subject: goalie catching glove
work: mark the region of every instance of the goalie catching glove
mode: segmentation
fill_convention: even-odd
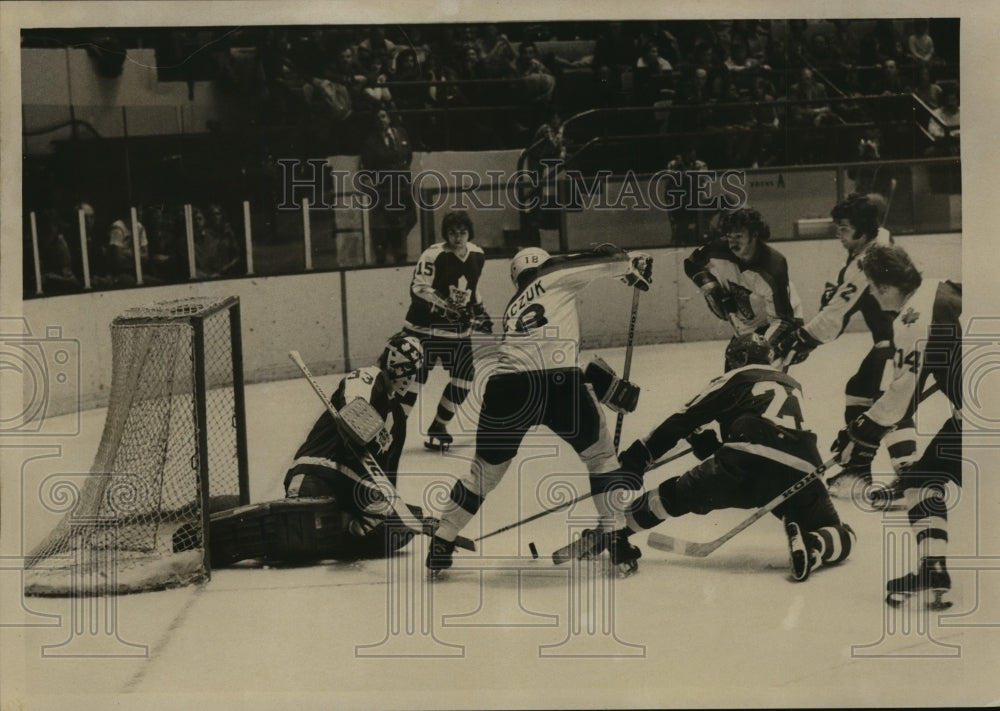
[[[879,425],[864,414],[861,414],[844,429],[839,432],[836,440],[831,447],[838,463],[843,467],[870,464],[874,458],[881,440],[894,427]]]
[[[632,286],[642,291],[648,291],[652,280],[652,266],[653,260],[651,256],[645,253],[639,252],[633,252],[628,254],[630,260],[629,269],[622,278],[628,286]]]
[[[596,357],[585,368],[585,380],[593,386],[595,393],[600,401],[616,412],[621,413],[629,413],[634,411],[637,405],[640,391],[639,387],[628,381],[620,379],[609,365],[602,358]]]
[[[727,322],[730,314],[737,313],[738,309],[732,294],[725,289],[715,276],[705,270],[692,276],[693,281],[699,286],[709,308],[716,317]]]
[[[362,447],[375,454],[380,454],[388,450],[392,442],[392,435],[386,430],[384,421],[372,405],[362,397],[357,397],[338,411],[338,430],[343,437],[356,446]]]

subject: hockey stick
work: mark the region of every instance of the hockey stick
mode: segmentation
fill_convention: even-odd
[[[477,542],[513,529],[541,518],[548,515],[568,508],[584,500],[593,496],[593,493],[590,492],[580,495],[570,501],[542,511],[474,539]],[[687,448],[676,454],[654,463],[646,471],[647,473],[651,471],[686,455],[692,452],[692,448]]]
[[[835,456],[824,463],[783,491],[736,526],[718,538],[708,542],[694,542],[655,532],[650,532],[647,542],[650,547],[693,557],[706,557],[739,533],[767,514],[809,484],[823,476],[829,467],[838,463]]]
[[[626,381],[629,379],[633,350],[635,330],[637,318],[637,313],[639,302],[640,290],[633,287],[633,294],[629,327],[627,338],[625,358],[622,379]],[[619,446],[623,424],[624,412],[619,412],[616,421],[616,425],[613,442],[615,451],[617,451]]]
[[[889,193],[886,197],[886,206],[885,211],[880,222],[879,227],[884,227],[888,217],[894,195],[897,185],[897,178],[892,178],[890,182]]]
[[[371,479],[383,487],[388,502],[402,523],[413,532],[433,536],[433,530],[428,528],[428,524],[417,520],[402,500],[395,487],[388,478],[375,458],[371,453],[361,448],[351,445],[353,452],[360,459]],[[336,421],[340,419],[339,413],[316,380],[298,352],[293,350],[287,354],[302,373],[318,398],[322,400],[327,410]],[[472,551],[476,551],[475,544],[469,539],[460,536],[455,539],[456,546]]]
[[[657,549],[694,557],[705,557],[743,530],[771,511],[806,485],[819,478],[833,465],[838,463],[834,456],[781,493],[738,525],[715,540],[703,543],[688,541],[664,534],[651,532],[647,540],[649,546]],[[936,383],[921,393],[918,403],[923,401],[939,390],[939,385]]]

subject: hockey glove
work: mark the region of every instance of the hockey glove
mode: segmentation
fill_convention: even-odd
[[[847,467],[870,464],[876,454],[880,441],[885,434],[892,430],[893,426],[883,426],[873,421],[863,414],[838,433],[837,440],[832,444],[831,451],[835,454],[837,462],[843,467]]]
[[[803,328],[800,327],[781,336],[774,345],[775,359],[786,366],[794,365],[803,362],[808,356],[821,342],[816,339]],[[791,359],[786,362],[790,354]]]
[[[637,405],[640,391],[639,387],[628,381],[620,379],[609,365],[602,358],[596,357],[585,368],[585,380],[593,386],[595,393],[600,401],[616,412],[624,414],[633,412]]]
[[[481,303],[470,303],[471,322],[473,330],[479,333],[489,334],[493,334],[493,323],[490,317]]]
[[[714,454],[722,445],[715,431],[710,429],[706,430],[698,429],[686,438],[691,447],[692,451],[699,460],[705,460]]]
[[[716,317],[727,322],[730,314],[736,313],[737,309],[736,303],[732,296],[713,275],[707,272],[699,272],[692,277],[695,283],[699,286],[709,308]]]
[[[468,320],[466,314],[448,302],[442,300],[441,302],[432,302],[430,308],[432,315],[450,324],[460,323]]]
[[[652,266],[653,260],[651,256],[645,253],[639,252],[629,253],[630,261],[629,269],[623,278],[625,282],[628,286],[632,286],[643,291],[648,291],[652,280]]]
[[[641,440],[637,439],[625,450],[619,454],[619,461],[622,468],[633,472],[644,473],[652,462],[653,458],[645,443]]]

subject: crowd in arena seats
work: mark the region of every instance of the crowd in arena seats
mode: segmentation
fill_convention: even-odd
[[[575,158],[577,149],[598,135],[635,140],[628,150],[597,146],[575,165],[614,170],[622,167],[654,171],[691,151],[714,169],[872,160],[862,147],[877,128],[878,160],[958,155],[960,130],[958,19],[576,21],[364,26],[302,26],[123,29],[107,41],[108,30],[50,30],[22,33],[22,47],[143,47],[155,47],[161,81],[212,81],[221,97],[243,111],[229,110],[201,136],[226,150],[199,151],[178,175],[135,162],[132,180],[160,181],[134,190],[168,202],[140,208],[140,259],[146,283],[190,279],[184,202],[207,202],[192,212],[197,279],[237,274],[245,267],[226,209],[241,194],[284,193],[275,156],[307,158],[336,155],[359,156],[367,145],[389,145],[396,141],[374,131],[383,112],[406,138],[406,151],[531,149],[525,160],[537,172],[541,157]],[[99,287],[125,286],[135,281],[131,215],[116,206],[121,197],[91,194],[89,209],[92,283]],[[36,211],[45,291],[75,290],[82,280],[77,212],[64,215],[50,208],[49,189],[26,196],[26,210]],[[268,244],[280,241],[273,205],[252,204],[255,241]],[[97,181],[61,186],[64,194],[82,195]],[[95,71],[111,74],[104,55],[95,57]],[[546,226],[552,215],[536,215],[538,225]],[[403,258],[389,249],[386,264]],[[923,133],[923,146],[913,140],[915,130]]]

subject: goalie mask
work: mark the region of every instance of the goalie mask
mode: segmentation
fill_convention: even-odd
[[[423,367],[423,351],[419,340],[415,337],[400,332],[390,338],[378,362],[379,367],[390,381],[393,389],[397,395],[402,395],[409,391],[416,378],[416,374]]]
[[[732,338],[725,352],[725,372],[752,364],[769,365],[774,357],[773,348],[764,336],[754,333],[747,333]]]
[[[510,267],[511,279],[515,286],[519,286],[519,279],[524,272],[537,269],[546,261],[550,258],[549,253],[542,249],[537,247],[530,247],[518,251],[511,260]]]

